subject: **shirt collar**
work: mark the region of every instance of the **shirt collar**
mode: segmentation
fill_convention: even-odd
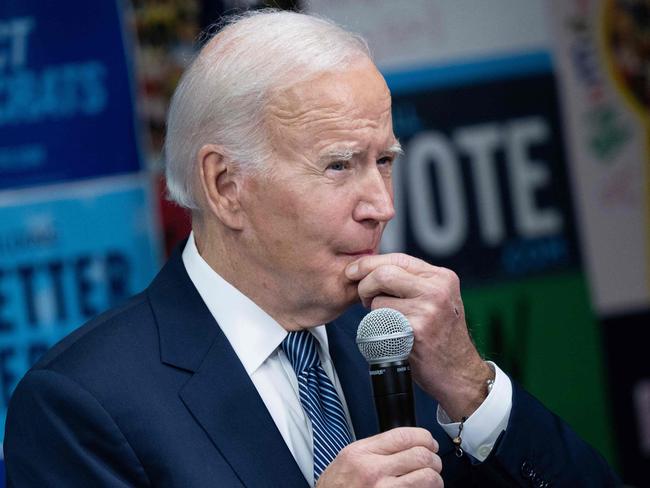
[[[212,269],[199,253],[192,232],[182,254],[183,263],[190,278],[209,310],[226,336],[249,376],[253,374],[266,359],[272,355],[287,335],[287,331],[255,303]],[[310,329],[320,344],[321,358],[329,360],[327,335],[324,324]]]

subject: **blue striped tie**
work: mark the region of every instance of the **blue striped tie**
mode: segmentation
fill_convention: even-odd
[[[299,387],[300,399],[303,408],[311,420],[313,433],[314,481],[316,482],[321,474],[336,456],[341,449],[351,442],[351,438],[346,417],[341,402],[331,381],[325,372],[320,362],[315,337],[309,332],[305,330],[296,332],[290,332],[282,343],[282,347],[297,375]]]

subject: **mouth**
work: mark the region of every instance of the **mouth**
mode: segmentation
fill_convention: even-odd
[[[366,236],[367,240],[365,239],[357,241],[356,244],[353,242],[349,243],[348,246],[343,245],[339,252],[340,255],[357,259],[365,256],[369,256],[378,254],[379,248],[379,243],[381,238],[383,227],[379,232],[372,236]],[[365,245],[370,247],[361,248]]]

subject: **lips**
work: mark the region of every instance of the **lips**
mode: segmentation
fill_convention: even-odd
[[[383,227],[378,232],[371,235],[367,235],[362,239],[356,239],[352,242],[348,242],[342,245],[339,249],[339,253],[346,256],[355,257],[359,257],[373,255],[377,254],[382,233]],[[368,247],[361,247],[366,246]]]

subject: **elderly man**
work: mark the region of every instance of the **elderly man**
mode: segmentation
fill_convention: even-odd
[[[608,486],[616,481],[605,462],[562,423],[507,378],[494,364],[484,362],[469,339],[457,277],[452,272],[402,254],[377,255],[382,230],[394,214],[390,171],[401,148],[392,131],[390,93],[361,39],[326,21],[295,13],[265,11],[234,19],[206,44],[181,81],[170,108],[166,149],[168,183],[172,198],[192,211],[192,233],[181,251],[177,251],[145,292],[90,322],[53,348],[23,379],[12,398],[7,423],[5,450],[8,486],[163,486],[167,487],[248,486],[294,487],[443,486],[510,486]],[[405,427],[378,434],[366,365],[356,349],[353,336],[363,310],[351,305],[360,300],[367,308],[390,307],[402,312],[414,328],[415,344],[410,359],[414,374],[419,427]]]

